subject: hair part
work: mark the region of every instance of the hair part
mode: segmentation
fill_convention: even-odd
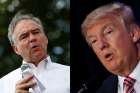
[[[15,41],[14,40],[14,35],[13,35],[15,27],[16,27],[17,23],[21,21],[22,20],[31,20],[35,22],[41,27],[42,31],[44,31],[43,25],[40,19],[36,17],[31,14],[23,14],[19,12],[19,13],[16,14],[13,18],[10,24],[9,23],[8,32],[8,38],[10,42],[11,45],[14,45]]]

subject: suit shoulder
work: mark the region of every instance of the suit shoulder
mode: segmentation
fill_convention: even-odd
[[[105,79],[103,83],[99,89],[96,93],[116,93],[117,89],[118,81],[118,79],[116,75],[112,75],[110,76],[106,79]]]
[[[117,76],[116,75],[112,75],[110,76],[106,79],[104,80],[104,84],[107,85],[111,82],[113,82],[117,80]]]

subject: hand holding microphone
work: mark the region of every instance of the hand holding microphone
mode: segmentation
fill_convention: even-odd
[[[33,87],[36,83],[37,82],[33,81],[33,75],[30,75],[17,82],[16,87],[16,93],[29,93],[29,88]]]
[[[45,88],[43,85],[37,78],[33,73],[31,70],[31,67],[27,64],[23,64],[21,67],[22,75],[23,79],[17,83],[16,88],[17,92],[16,93],[24,93],[25,90],[25,93],[27,92],[27,93],[31,92],[29,90],[29,87],[31,89],[33,93],[44,93],[42,92],[46,89]],[[20,90],[24,91],[22,92],[18,92]]]

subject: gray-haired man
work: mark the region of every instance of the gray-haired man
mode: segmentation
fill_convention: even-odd
[[[41,21],[37,18],[31,15],[25,14],[17,14],[13,19],[10,24],[9,27],[8,37],[13,48],[16,54],[20,55],[23,59],[22,65],[21,68],[19,68],[11,72],[7,75],[0,79],[0,89],[1,93],[29,93],[31,90],[32,92],[33,93],[70,93],[70,70],[69,66],[65,66],[60,64],[54,63],[51,60],[47,52],[48,39],[45,34],[44,31]],[[21,69],[22,67],[22,71]]]

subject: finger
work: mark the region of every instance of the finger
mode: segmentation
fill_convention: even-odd
[[[29,81],[33,78],[33,75],[30,75],[17,82],[17,86],[19,84],[25,83]]]
[[[16,90],[16,93],[31,93],[29,91],[23,90]]]
[[[36,81],[34,80],[30,80],[29,82],[16,85],[16,88],[17,90],[22,89],[23,90],[28,89],[35,85],[36,83]]]

